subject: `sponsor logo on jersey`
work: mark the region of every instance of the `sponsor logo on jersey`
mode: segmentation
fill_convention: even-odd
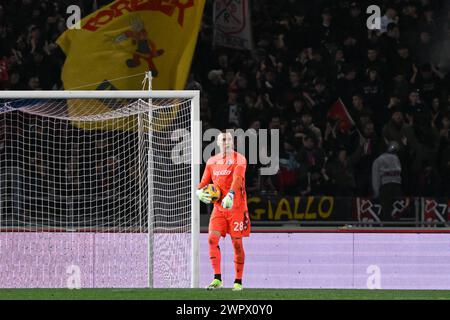
[[[231,174],[231,171],[229,170],[214,170],[213,173],[213,175],[220,176],[225,176]]]

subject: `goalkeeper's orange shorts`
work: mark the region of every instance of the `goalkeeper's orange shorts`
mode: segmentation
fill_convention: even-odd
[[[211,215],[209,225],[209,231],[216,231],[220,232],[222,237],[225,237],[227,233],[232,237],[240,238],[241,237],[249,237],[250,233],[251,225],[249,217],[248,210],[244,209],[221,210],[215,207]]]

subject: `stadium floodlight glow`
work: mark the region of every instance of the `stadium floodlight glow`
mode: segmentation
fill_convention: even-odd
[[[201,153],[201,140],[199,124],[199,91],[0,91],[0,153],[0,287],[67,287],[68,268],[79,267],[82,287],[199,287],[199,203],[194,194],[199,180],[199,161]],[[172,161],[172,148],[177,145],[189,160],[181,163]],[[185,133],[177,139],[173,139],[173,131]],[[179,140],[189,141],[180,145]]]

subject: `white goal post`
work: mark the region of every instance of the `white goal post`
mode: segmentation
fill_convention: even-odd
[[[0,91],[0,288],[65,287],[83,288],[106,287],[130,288],[141,287],[199,287],[199,260],[200,208],[195,193],[200,177],[201,150],[200,91],[80,91],[72,91]]]

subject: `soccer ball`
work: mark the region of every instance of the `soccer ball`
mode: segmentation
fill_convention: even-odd
[[[221,193],[219,189],[213,184],[209,184],[204,188],[204,192],[208,193],[209,194],[211,199],[211,203],[215,203],[216,202],[220,199]]]

